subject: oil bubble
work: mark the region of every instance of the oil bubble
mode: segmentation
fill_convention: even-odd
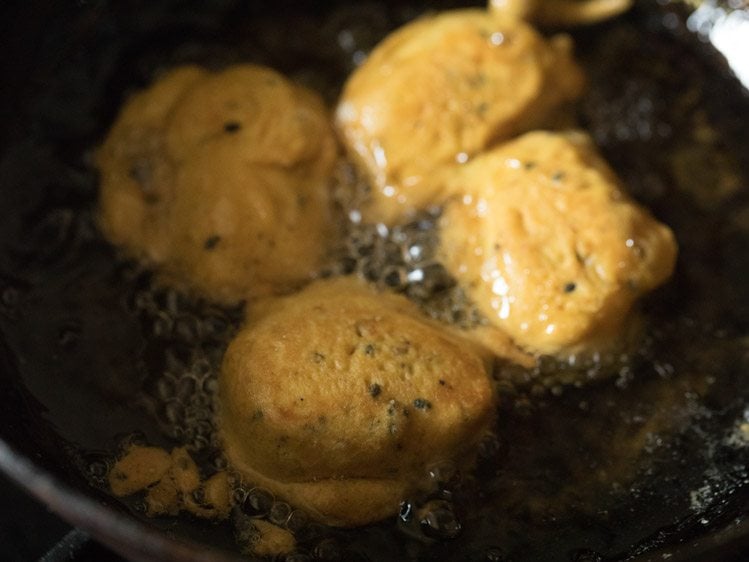
[[[343,560],[343,550],[339,543],[334,539],[325,539],[316,545],[313,551],[313,554],[316,559],[326,562],[337,562]]]
[[[261,517],[267,515],[271,510],[274,504],[274,496],[268,491],[261,488],[252,488],[246,495],[242,505],[242,509],[247,515],[255,517]]]
[[[196,383],[194,379],[188,375],[184,375],[178,381],[175,390],[175,395],[178,400],[185,402],[190,401],[194,394],[196,387]]]
[[[501,449],[501,445],[499,437],[495,434],[491,433],[484,437],[479,444],[478,451],[479,454],[482,458],[487,459],[495,458]]]
[[[269,521],[280,526],[285,526],[291,515],[292,509],[290,505],[284,502],[275,501],[271,507],[268,515]]]
[[[172,400],[166,404],[164,410],[164,414],[166,421],[170,424],[179,424],[184,420],[185,416],[185,409],[183,405],[180,401],[176,400]]]
[[[436,500],[428,503],[419,509],[419,521],[422,530],[427,537],[444,540],[453,539],[457,537],[462,531],[462,526],[449,503],[444,501]]]
[[[437,487],[446,485],[455,475],[457,470],[455,464],[449,461],[444,461],[431,466],[428,470],[428,474],[429,478]]]
[[[501,549],[494,547],[490,547],[485,550],[484,555],[484,560],[487,562],[505,562],[507,559],[503,553]]]
[[[312,562],[312,558],[309,554],[301,552],[296,552],[288,555],[284,558],[284,562]]]
[[[570,562],[600,562],[603,560],[603,556],[599,553],[595,551],[588,549],[581,549],[573,551],[570,555]]]
[[[300,533],[309,522],[309,517],[304,511],[296,509],[292,511],[288,517],[286,522],[286,526],[292,533],[296,534]]]

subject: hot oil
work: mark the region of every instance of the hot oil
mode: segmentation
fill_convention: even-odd
[[[500,401],[497,427],[482,445],[476,472],[456,475],[450,467],[432,467],[435,492],[427,497],[405,498],[401,514],[378,525],[344,532],[311,524],[303,513],[249,483],[235,483],[236,508],[231,523],[216,527],[185,517],[151,522],[209,542],[222,543],[227,530],[242,544],[251,518],[260,517],[294,530],[299,541],[299,559],[430,560],[615,560],[723,524],[741,508],[725,500],[747,485],[746,374],[749,368],[746,272],[749,237],[747,184],[749,141],[726,125],[736,113],[721,113],[715,92],[746,108],[745,98],[689,38],[668,34],[654,15],[636,12],[626,20],[578,34],[575,43],[591,77],[590,93],[582,104],[582,120],[631,191],[676,231],[682,253],[674,280],[644,303],[645,331],[636,352],[603,357],[541,358],[535,370],[504,367],[496,373]],[[81,154],[59,148],[21,164],[32,178],[32,165],[69,186],[52,200],[27,196],[21,252],[2,258],[19,272],[2,293],[3,329],[18,334],[12,341],[24,382],[48,409],[47,418],[69,445],[70,458],[92,484],[106,490],[106,472],[123,444],[138,442],[166,447],[187,446],[206,476],[225,468],[214,426],[215,392],[222,354],[241,320],[241,309],[226,310],[157,284],[149,272],[117,260],[93,227],[95,175]],[[156,56],[145,47],[127,63],[114,88],[146,82],[156,69],[192,60],[210,64],[247,59],[271,65],[320,90],[333,104],[343,79],[384,33],[421,10],[367,5],[311,16],[295,35],[287,32],[292,23],[272,17],[236,18],[219,40],[201,32]],[[321,275],[355,274],[383,288],[404,293],[434,318],[466,328],[484,322],[434,257],[438,209],[430,210],[397,227],[363,224],[354,204],[367,188],[344,161],[338,173],[338,202],[347,209],[345,240]],[[55,349],[55,372],[68,389],[64,394],[48,378],[47,350]],[[694,177],[724,177],[726,188],[711,190]],[[72,158],[77,164],[61,175],[56,168]],[[309,44],[325,46],[310,55]],[[138,513],[138,499],[128,504]]]
[[[441,210],[436,207],[415,214],[402,224],[391,226],[362,222],[359,206],[367,197],[369,188],[365,180],[361,178],[347,160],[342,159],[337,168],[333,192],[335,202],[345,219],[343,240],[333,254],[332,265],[321,272],[322,277],[353,274],[381,289],[401,293],[418,304],[428,316],[465,329],[484,324],[485,320],[436,257],[438,242],[437,224]]]

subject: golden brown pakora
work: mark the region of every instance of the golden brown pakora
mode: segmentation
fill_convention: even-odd
[[[515,343],[526,349],[544,353],[572,352],[613,343],[637,298],[666,281],[673,270],[678,249],[672,232],[626,195],[617,177],[596,151],[590,138],[582,133],[531,132],[486,153],[469,163],[452,180],[452,192],[464,194],[447,203],[441,221],[440,258],[489,321],[512,337]]]
[[[517,19],[521,19],[542,25],[557,26],[581,25],[590,24],[614,17],[628,10],[633,5],[633,0],[489,0],[489,9],[501,16]]]
[[[417,307],[403,296],[378,292],[353,278],[317,281],[295,295],[273,300],[254,311],[251,322],[236,336],[226,352],[219,380],[219,424],[226,456],[237,471],[252,484],[263,486],[329,525],[352,526],[376,521],[396,512],[400,500],[427,483],[429,466],[452,459],[462,466],[469,462],[494,415],[495,405],[491,382],[485,364],[466,342],[421,315]]]
[[[318,95],[292,83],[271,69],[253,65],[238,65],[213,74],[193,66],[170,71],[148,89],[135,95],[126,105],[98,153],[97,162],[101,172],[101,226],[108,238],[128,253],[156,266],[174,281],[193,288],[217,301],[230,302],[283,291],[308,281],[318,269],[330,245],[333,232],[328,180],[338,152],[326,109]]]
[[[367,175],[372,186],[370,200],[363,210],[365,221],[390,223],[415,210],[441,203],[445,193],[444,173],[493,145],[530,129],[553,126],[560,120],[567,121],[562,109],[582,94],[584,76],[572,57],[572,44],[569,37],[560,34],[547,40],[522,20],[497,15],[495,10],[466,9],[448,11],[420,18],[389,35],[347,81],[336,111],[337,127],[349,154]]]

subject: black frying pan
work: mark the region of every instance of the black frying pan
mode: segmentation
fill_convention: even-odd
[[[749,501],[749,448],[740,441],[749,390],[749,281],[749,99],[718,55],[685,28],[686,9],[643,1],[627,17],[575,33],[577,50],[590,72],[591,88],[579,115],[635,196],[675,229],[682,251],[675,279],[643,306],[651,322],[642,349],[614,377],[586,388],[542,389],[533,386],[508,393],[500,409],[500,441],[483,454],[477,471],[453,489],[464,528],[461,538],[446,542],[422,541],[395,519],[347,533],[313,526],[299,533],[300,549],[312,557],[320,540],[336,540],[344,560],[720,560],[749,548],[749,523],[743,519]],[[146,84],[158,68],[187,61],[219,66],[244,59],[267,64],[317,88],[333,104],[342,80],[351,69],[353,53],[337,40],[342,29],[352,31],[358,49],[368,49],[389,30],[426,9],[422,3],[375,2],[357,6],[214,1],[34,1],[3,4],[0,193],[0,467],[58,513],[133,559],[180,560],[225,560],[237,551],[230,523],[215,525],[184,518],[146,519],[136,501],[117,501],[104,492],[103,467],[125,437],[169,447],[187,438],[170,432],[156,403],[147,399],[170,351],[183,359],[197,345],[216,359],[239,314],[152,286],[149,273],[121,260],[95,229],[96,176],[90,165],[90,149],[99,142],[128,91]],[[629,451],[626,439],[655,417],[660,420],[642,443],[645,453]],[[596,484],[596,474],[623,469],[628,476]],[[184,323],[163,328],[161,313],[175,314]],[[428,6],[439,9],[456,3],[438,2]]]

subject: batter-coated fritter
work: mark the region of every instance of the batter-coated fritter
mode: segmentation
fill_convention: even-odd
[[[441,259],[487,318],[526,349],[550,354],[606,345],[614,340],[636,299],[664,282],[673,272],[677,249],[673,233],[625,194],[616,176],[596,152],[591,140],[583,133],[558,134],[534,131],[484,154],[462,168],[461,173],[452,179],[454,192],[467,194],[448,203],[441,220]]]
[[[633,5],[633,0],[489,0],[489,9],[495,11],[498,15],[531,21],[538,24],[554,26],[563,25],[581,25],[590,24],[614,17],[628,10]]]
[[[230,302],[286,290],[310,279],[319,266],[329,246],[332,229],[329,180],[337,151],[327,112],[318,96],[290,82],[273,70],[253,65],[239,65],[214,74],[191,66],[172,71],[127,103],[98,154],[98,164],[101,171],[101,225],[108,238],[131,254],[159,267],[167,276],[219,301]]]
[[[219,383],[220,410],[219,419],[226,455],[234,467],[250,482],[262,485],[330,525],[352,526],[376,521],[396,512],[401,499],[424,484],[429,466],[442,461],[470,462],[476,445],[491,422],[495,411],[491,383],[484,364],[469,344],[422,316],[416,306],[402,296],[377,292],[353,278],[319,281],[295,295],[273,301],[238,334],[226,352]]]
[[[445,12],[415,20],[387,37],[347,82],[336,112],[337,125],[350,155],[368,175],[373,189],[370,202],[365,210],[365,220],[391,222],[411,211],[439,203],[444,195],[444,172],[498,142],[530,129],[551,125],[560,118],[560,109],[582,93],[583,73],[572,58],[571,42],[567,36],[558,35],[547,40],[522,21],[500,16],[487,10],[468,9]]]

